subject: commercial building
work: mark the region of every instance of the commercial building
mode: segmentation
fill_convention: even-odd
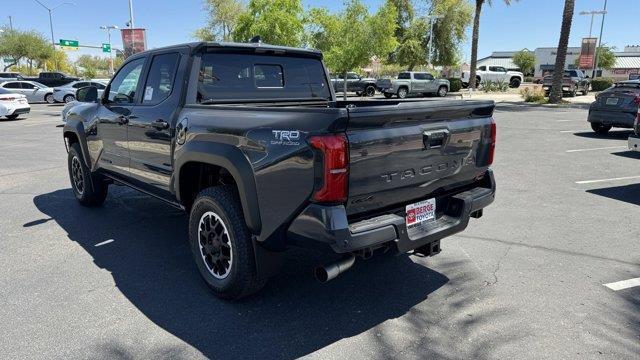
[[[626,46],[623,51],[615,52],[616,62],[613,68],[609,70],[603,70],[601,75],[607,77],[611,77],[619,80],[628,79],[631,74],[640,74],[640,45],[634,45],[632,46]],[[557,52],[557,48],[553,47],[541,47],[532,51],[536,58],[534,73],[534,77],[538,78],[543,76],[554,69]],[[513,63],[512,58],[517,51],[498,51],[493,53],[489,56],[478,60],[478,66],[501,66],[511,70],[518,70],[518,67]],[[575,63],[580,54],[581,47],[568,47],[565,68],[570,69],[575,69]],[[589,69],[586,74],[591,74]]]

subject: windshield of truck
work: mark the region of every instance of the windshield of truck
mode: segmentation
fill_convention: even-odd
[[[203,55],[198,79],[197,102],[214,102],[218,100],[249,100],[272,99],[300,99],[315,98],[330,99],[330,92],[322,62],[318,59],[248,54],[231,54],[214,53]]]

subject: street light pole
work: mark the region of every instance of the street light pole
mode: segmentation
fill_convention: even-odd
[[[592,78],[595,78],[596,73],[597,74],[596,70],[598,66],[598,50],[602,45],[602,38],[604,23],[606,13],[607,1],[608,0],[605,0],[604,5],[602,12],[602,17],[600,33],[598,41],[598,45],[596,49],[594,60],[594,67],[592,75]]]
[[[111,38],[110,31],[113,29],[118,29],[118,26],[114,25],[111,25],[107,26],[102,26],[99,28],[107,31],[109,48],[110,50],[109,54],[110,62],[110,67],[109,69],[110,75],[113,75],[114,71],[113,55],[113,51],[111,43]]]
[[[583,11],[578,14],[581,15],[591,15],[590,27],[589,34],[589,38],[591,38],[592,34],[592,28],[595,14],[596,15],[603,15],[603,20],[606,13],[606,1],[605,3],[605,10],[601,10]],[[597,50],[596,48],[596,53],[594,57],[594,62],[592,65],[592,71],[595,72],[596,63],[595,60],[597,57]],[[594,73],[592,73],[592,77],[594,77]],[[600,36],[602,35],[601,33]]]
[[[52,18],[52,13],[53,11],[61,6],[66,5],[76,5],[75,3],[71,2],[64,2],[52,8],[50,8],[45,5],[39,0],[33,0],[36,2],[48,11],[49,15],[50,24],[51,38],[52,45],[54,50],[55,50],[55,43],[53,27]],[[57,61],[54,61],[54,64],[57,71]],[[46,62],[45,65],[46,67]]]
[[[427,51],[427,63],[430,64],[431,62],[431,53],[433,37],[433,29],[434,23],[436,20],[444,18],[444,16],[440,15],[431,15],[426,17],[431,20],[430,21],[430,29],[428,46]]]
[[[132,30],[134,27],[133,8],[132,1],[133,0],[129,0],[129,12],[130,18],[129,22],[129,26]]]

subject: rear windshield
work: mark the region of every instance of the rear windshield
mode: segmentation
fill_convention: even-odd
[[[203,55],[199,74],[197,98],[198,102],[221,100],[246,100],[277,99],[330,98],[330,91],[327,83],[323,65],[320,60],[307,58],[246,54],[231,54],[217,53]]]

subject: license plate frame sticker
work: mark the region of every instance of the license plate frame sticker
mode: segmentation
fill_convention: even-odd
[[[427,223],[435,220],[436,216],[436,201],[435,198],[425,200],[405,206],[405,220],[408,236],[411,240],[421,237],[420,234],[424,232],[423,226]]]

